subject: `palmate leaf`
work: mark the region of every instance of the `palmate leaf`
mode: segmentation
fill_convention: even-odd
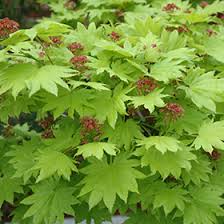
[[[165,136],[152,136],[146,138],[146,137],[141,140],[137,140],[138,146],[143,146],[146,148],[144,149],[150,150],[150,148],[156,149],[162,153],[163,154],[168,151],[175,152],[179,151],[177,150],[182,150],[180,143],[181,142],[173,137]]]
[[[169,95],[162,94],[160,93],[164,90],[162,89],[158,90],[155,90],[147,95],[145,96],[131,96],[130,98],[131,102],[134,106],[136,108],[143,105],[146,109],[147,109],[152,113],[155,109],[155,107],[161,107],[165,106],[165,102],[161,99],[168,96]]]
[[[224,150],[224,142],[223,144],[224,138],[224,121],[211,122],[213,121],[210,121],[212,120],[204,122],[204,123],[199,130],[199,131],[198,135],[193,144],[197,150],[198,149],[202,148],[206,151],[211,153],[215,147],[216,148],[219,149]]]
[[[210,162],[208,157],[207,156],[203,156],[197,155],[197,160],[191,162],[192,167],[190,171],[184,170],[182,172],[182,177],[185,184],[186,185],[190,184],[191,182],[197,185],[199,185],[203,182],[209,182],[209,178],[212,173],[212,171],[211,162]]]
[[[30,92],[30,96],[40,90],[41,88],[57,96],[58,90],[57,85],[61,86],[68,89],[68,85],[61,79],[64,78],[74,76],[74,74],[70,73],[74,71],[66,67],[55,65],[46,65],[40,68],[39,69],[36,65],[27,63],[28,64],[16,64],[9,67],[0,72],[0,95],[11,89],[13,95],[15,99],[19,93],[24,89],[28,88]]]
[[[180,188],[181,187],[168,188],[169,187],[162,189],[155,195],[155,198],[153,204],[154,208],[156,208],[163,207],[166,215],[167,215],[172,212],[175,208],[177,208],[182,211],[184,211],[185,206],[185,202],[188,200],[186,196],[189,193],[185,190]]]
[[[101,138],[108,138],[108,141],[117,145],[119,148],[124,146],[124,147],[126,150],[130,149],[131,146],[133,141],[135,140],[133,139],[142,138],[142,134],[140,128],[134,120],[130,119],[129,119],[126,121],[119,120],[116,124],[115,129],[111,128],[109,125],[105,127],[105,128],[103,132],[103,137]]]
[[[78,147],[78,151],[77,151],[76,155],[81,155],[85,158],[92,156],[94,156],[98,159],[102,159],[105,152],[110,155],[116,155],[116,145],[114,144],[102,142],[92,142],[94,143],[89,143]]]
[[[145,176],[134,168],[140,164],[137,160],[129,159],[126,154],[119,154],[114,159],[113,163],[109,164],[104,160],[90,159],[90,165],[87,166],[81,169],[81,172],[86,175],[80,184],[84,185],[82,188],[79,196],[86,195],[84,194],[90,193],[89,202],[89,207],[92,208],[96,205],[102,200],[103,200],[107,208],[111,211],[116,199],[117,194],[123,201],[127,202],[128,193],[129,191],[134,192],[138,192],[138,186],[136,180]]]
[[[2,177],[0,179],[0,208],[5,200],[6,201],[12,204],[13,204],[14,198],[14,193],[23,193],[22,183],[21,179],[16,178]]]
[[[167,83],[171,80],[177,79],[181,77],[182,77],[183,73],[181,72],[185,70],[185,66],[184,66],[179,63],[183,62],[180,60],[171,60],[168,58],[156,63],[155,64],[151,66],[151,71],[149,75],[150,76],[154,78],[155,80],[162,81],[165,83]]]
[[[194,70],[190,70],[187,76],[184,80],[184,83],[187,85],[179,87],[185,91],[188,98],[190,98],[195,105],[200,108],[204,107],[214,112],[216,111],[216,102],[223,102],[224,100],[223,94],[224,90],[224,79],[218,79],[218,78],[214,76],[214,72],[203,73],[205,72],[199,68],[198,68]]]
[[[33,186],[32,187],[33,194],[24,199],[21,203],[26,205],[30,205],[30,208],[25,212],[24,218],[33,217],[33,223],[40,224],[45,223],[64,223],[64,214],[74,215],[73,212],[72,206],[78,202],[74,195],[73,195],[76,188],[68,183],[62,180],[58,181],[56,180],[50,179],[42,182]]]
[[[224,63],[224,53],[222,49],[224,48],[224,41],[223,39],[215,38],[209,38],[205,43],[205,50],[207,54],[213,57],[217,60],[223,63]]]
[[[173,152],[167,151],[166,153],[162,154],[161,152],[154,148],[154,149],[147,150],[144,148],[139,148],[133,153],[137,156],[141,157],[141,167],[150,166],[152,174],[156,174],[154,173],[159,172],[163,179],[166,179],[169,175],[173,175],[177,180],[180,176],[183,168],[189,171],[191,168],[191,161],[196,160],[196,156],[187,149],[178,150],[177,152]]]
[[[57,97],[51,94],[43,95],[42,96],[45,104],[42,109],[43,112],[46,112],[51,111],[53,114],[55,118],[57,118],[63,114],[65,112],[67,112],[69,116],[73,118],[74,112],[76,111],[81,115],[79,116],[84,116],[86,112],[91,106],[89,102],[89,100],[93,98],[94,97],[93,93],[94,93],[92,90],[82,89],[75,90],[69,91],[65,89],[60,89]]]
[[[71,158],[61,152],[57,151],[44,149],[39,151],[39,155],[38,153],[35,158],[36,162],[34,166],[30,169],[33,170],[37,170],[40,172],[36,181],[39,182],[44,179],[48,178],[56,174],[63,177],[68,180],[70,180],[70,178],[72,171],[77,171],[77,169],[73,162]]]
[[[184,224],[213,224],[217,223],[217,216],[223,216],[224,212],[224,211],[221,206],[224,204],[224,199],[220,196],[223,194],[218,191],[216,191],[208,186],[208,187],[204,186],[206,187],[196,187],[191,189],[190,192],[192,198],[189,204],[185,206],[184,213]]]
[[[35,151],[43,146],[44,145],[40,142],[39,138],[32,138],[32,140],[24,142],[23,145],[16,145],[12,146],[12,150],[8,152],[7,152],[5,156],[10,157],[9,163],[12,164],[15,169],[15,173],[14,173],[13,177],[18,178],[22,177],[25,183],[31,177],[33,173],[34,172],[30,169],[35,165]]]
[[[19,116],[22,112],[27,113],[31,112],[32,105],[33,106],[35,106],[35,103],[33,99],[28,97],[29,96],[22,95],[24,96],[19,96],[15,99],[14,100],[13,96],[7,94],[6,97],[2,98],[5,99],[1,101],[0,108],[1,113],[0,114],[0,118],[1,122],[3,122],[7,123],[9,117],[19,117]]]
[[[100,91],[105,90],[109,90],[106,86],[106,84],[95,82],[88,82],[78,81],[72,80],[68,83],[72,85],[73,89],[74,89],[81,86],[91,87],[92,88]]]

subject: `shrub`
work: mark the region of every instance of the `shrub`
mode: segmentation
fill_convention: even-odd
[[[43,21],[30,29],[18,29],[17,23],[8,19],[0,20],[0,31],[4,31],[0,44],[3,48],[0,52],[0,89],[1,109],[0,118],[3,127],[0,142],[0,205],[7,202],[13,206],[12,219],[13,223],[51,224],[57,222],[62,224],[65,214],[75,216],[77,221],[94,219],[97,224],[118,212],[129,216],[125,224],[149,223],[204,224],[223,223],[223,185],[224,177],[223,173],[224,125],[223,115],[224,97],[224,76],[223,69],[224,57],[223,20],[224,2],[219,2],[194,8],[187,2],[177,1],[162,3],[155,0],[151,7],[143,6],[152,12],[149,16],[132,13],[125,14],[124,22],[116,24],[102,24],[98,26],[91,22],[87,27],[78,22],[76,30],[67,25],[52,21]],[[35,123],[26,122],[22,124],[11,120],[27,113],[32,113],[35,118]]]

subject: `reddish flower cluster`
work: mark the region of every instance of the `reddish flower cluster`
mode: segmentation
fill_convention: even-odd
[[[73,43],[71,43],[68,47],[68,48],[73,54],[77,54],[76,53],[83,50],[84,48],[84,47],[81,43],[75,42]]]
[[[184,25],[177,28],[178,33],[184,33],[189,32],[189,29]]]
[[[201,7],[204,8],[208,6],[210,4],[206,1],[202,1],[200,4]]]
[[[40,120],[39,124],[44,130],[41,135],[41,137],[46,139],[51,138],[55,137],[54,136],[53,132],[51,128],[54,122],[54,118],[52,116],[48,116],[48,117],[41,120]]]
[[[81,131],[82,143],[85,144],[86,144],[93,141],[98,141],[101,135],[102,135],[101,126],[98,121],[94,118],[90,117],[83,117],[80,122],[81,124]]]
[[[56,45],[60,45],[62,42],[61,37],[59,36],[53,36],[49,37],[52,43]]]
[[[224,20],[224,13],[218,13],[217,16],[217,18]]]
[[[6,38],[10,35],[9,34],[16,32],[19,28],[19,24],[16,21],[12,20],[8,19],[10,18],[5,18],[1,20],[0,21],[0,38]]]
[[[50,126],[52,126],[54,122],[54,118],[52,116],[48,116],[48,117],[39,121],[39,125],[44,129],[48,129],[52,127]]]
[[[153,91],[157,86],[154,80],[153,80],[149,78],[145,77],[141,79],[136,82],[136,84],[139,95],[143,95],[148,94],[148,93]]]
[[[112,33],[111,31],[110,38],[114,41],[119,41],[120,40],[120,36],[117,32],[113,31]]]
[[[70,61],[75,67],[76,69],[81,70],[85,69],[87,68],[85,64],[89,61],[88,60],[87,56],[80,55],[78,56],[74,56]]]
[[[211,159],[215,160],[219,160],[221,156],[221,153],[216,149],[214,149],[210,155]]]
[[[52,129],[49,129],[45,130],[43,133],[42,131],[41,137],[45,139],[54,138],[54,135]]]
[[[184,110],[181,105],[180,105],[176,103],[168,103],[164,108],[159,111],[163,112],[165,115],[165,119],[169,121],[170,120],[176,120],[182,116],[183,116],[184,112]]]
[[[216,32],[210,29],[208,29],[207,32],[208,36],[210,37],[217,34]]]
[[[170,12],[174,12],[176,10],[180,10],[180,9],[176,4],[172,3],[169,3],[163,7],[163,11]]]

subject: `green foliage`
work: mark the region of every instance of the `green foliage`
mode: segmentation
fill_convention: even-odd
[[[64,215],[71,215],[79,222],[86,219],[89,224],[92,219],[98,224],[110,220],[116,211],[128,216],[126,224],[223,224],[224,166],[223,152],[224,146],[224,97],[223,14],[224,6],[222,1],[216,1],[207,6],[193,5],[188,1],[144,0],[94,0],[74,1],[54,0],[39,0],[49,4],[53,12],[51,18],[41,20],[37,25],[29,29],[22,29],[1,38],[0,63],[0,202],[2,208],[9,203],[13,205],[12,222],[24,224],[43,224],[64,223]]]

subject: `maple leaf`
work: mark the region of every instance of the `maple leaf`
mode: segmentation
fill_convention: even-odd
[[[57,97],[53,95],[47,94],[49,95],[42,95],[45,104],[42,108],[43,112],[52,111],[54,115],[55,118],[57,118],[67,111],[68,115],[71,117],[73,117],[75,111],[76,111],[81,115],[79,116],[84,116],[86,111],[91,107],[90,103],[88,101],[93,98],[93,93],[91,90],[81,89],[77,90],[69,91],[62,89],[61,88]]]
[[[23,190],[21,180],[17,178],[3,177],[1,177],[0,180],[0,190],[1,188],[0,195],[0,208],[5,200],[6,201],[12,204],[13,204],[14,198],[14,193],[23,193]]]
[[[48,178],[54,175],[54,174],[58,174],[58,176],[63,176],[65,179],[70,180],[70,176],[72,172],[73,171],[77,171],[77,169],[73,162],[69,157],[62,153],[58,151],[43,149],[45,150],[40,150],[38,155],[36,156],[35,161],[36,159],[36,164],[30,169],[32,170],[36,170],[40,171],[40,172],[36,181],[39,182],[44,179]]]
[[[164,209],[166,215],[167,215],[171,212],[176,208],[177,208],[182,211],[184,211],[185,205],[186,200],[187,202],[187,197],[185,196],[189,193],[187,191],[182,189],[179,187],[175,187],[173,188],[169,188],[161,189],[158,194],[155,195],[155,198],[153,204],[154,208],[158,208],[162,206]]]
[[[184,110],[184,114],[182,116],[175,120],[169,123],[169,130],[175,130],[178,134],[182,135],[184,131],[185,131],[190,134],[194,134],[198,133],[199,129],[207,115],[200,111],[196,108],[184,105],[183,105],[181,101],[181,106],[182,106]]]
[[[157,107],[161,107],[165,106],[165,102],[161,99],[168,96],[169,95],[162,94],[160,93],[164,90],[162,89],[158,90],[155,90],[147,95],[145,96],[131,96],[130,98],[131,102],[134,106],[136,108],[142,105],[152,113],[155,109],[156,105]]]
[[[212,173],[211,163],[210,162],[207,157],[208,156],[203,156],[197,155],[197,159],[196,161],[192,161],[191,164],[192,167],[190,171],[184,170],[182,172],[182,177],[186,185],[190,184],[192,182],[197,185],[199,185],[203,182],[209,182],[209,177]]]
[[[115,156],[116,154],[116,146],[115,144],[100,142],[92,142],[94,143],[89,143],[78,147],[78,151],[77,151],[76,155],[83,155],[84,158],[91,157],[89,156],[94,156],[98,159],[102,159],[104,154],[104,150],[107,154]]]
[[[182,78],[182,71],[186,70],[184,69],[186,68],[182,65],[180,65],[181,61],[179,60],[175,60],[165,59],[161,61],[156,63],[157,64],[152,65],[150,74],[148,75],[154,78],[155,80],[162,81],[165,83],[167,83],[171,80],[180,78],[181,76]]]
[[[103,132],[104,133],[102,138],[108,138],[108,141],[113,143],[119,146],[119,148],[124,146],[126,150],[130,149],[131,146],[134,139],[143,137],[142,136],[142,134],[140,128],[134,120],[130,119],[126,120],[128,121],[119,120],[116,124],[115,129],[111,128],[110,126],[106,126],[106,127]]]
[[[33,216],[33,222],[37,224],[41,224],[45,222],[48,223],[64,223],[64,214],[74,215],[73,212],[72,206],[78,202],[73,194],[76,189],[68,183],[62,180],[59,181],[50,179],[51,180],[46,180],[40,183],[33,186],[32,187],[33,194],[25,198],[21,203],[26,205],[30,205],[30,208],[25,212],[24,218],[27,218]]]
[[[174,175],[173,176],[178,179],[180,177],[182,169],[185,169],[189,171],[191,168],[191,162],[192,160],[196,160],[196,156],[188,150],[186,149],[178,150],[177,152],[173,152],[167,151],[167,152],[163,154],[159,151],[156,149],[147,150],[144,148],[138,148],[134,153],[134,155],[142,157],[141,158],[141,165],[142,167],[146,166],[150,166],[152,174],[159,172],[164,180],[166,178],[170,175]]]
[[[141,140],[137,140],[138,146],[143,146],[148,150],[151,148],[156,149],[162,153],[163,154],[168,151],[175,152],[179,151],[177,150],[182,150],[181,146],[180,145],[180,141],[174,138],[175,137],[163,136],[149,136],[151,137],[146,137]]]
[[[212,72],[204,73],[204,71],[198,68],[197,69],[189,71],[188,75],[183,79],[184,83],[188,86],[181,86],[180,89],[183,89],[186,93],[187,97],[191,99],[194,104],[200,108],[204,107],[214,112],[216,111],[216,102],[223,102],[224,100],[223,96],[224,83],[224,79],[218,79],[218,78],[214,76],[214,72]]]
[[[224,47],[224,41],[222,39],[218,38],[209,38],[205,43],[205,50],[207,54],[213,57],[217,60],[223,63],[224,63],[224,54],[222,50]]]
[[[212,188],[204,186],[206,187],[195,187],[190,190],[190,194],[192,198],[189,204],[187,204],[184,210],[184,224],[212,224],[217,223],[217,216],[223,216],[224,212],[224,210],[220,207],[224,204],[224,200],[221,196],[222,194],[218,191],[214,191]]]
[[[74,89],[80,86],[85,86],[90,87],[92,88],[100,91],[105,90],[109,90],[106,86],[106,84],[95,82],[89,82],[77,81],[73,80],[68,83],[71,84],[73,88]]]
[[[75,75],[70,72],[74,71],[63,66],[53,65],[46,65],[40,68],[39,69],[36,65],[27,63],[28,64],[18,64],[12,65],[0,72],[0,94],[4,93],[11,89],[13,95],[15,99],[19,93],[24,89],[28,88],[30,91],[30,96],[37,92],[42,88],[51,93],[57,96],[58,89],[57,84],[63,87],[69,89],[68,85],[61,79],[64,78],[73,76]]]
[[[80,184],[84,185],[82,188],[79,196],[86,195],[84,194],[90,193],[89,202],[89,207],[92,208],[96,205],[103,199],[104,202],[107,208],[111,211],[116,199],[117,194],[123,201],[127,202],[128,193],[129,191],[134,192],[138,192],[138,187],[136,179],[142,178],[145,176],[140,172],[133,168],[139,165],[138,160],[128,159],[126,154],[119,154],[114,159],[113,163],[109,164],[104,160],[90,159],[90,164],[79,171],[86,175]]]
[[[210,121],[205,121],[199,130],[198,135],[193,144],[197,150],[198,149],[202,148],[206,151],[211,153],[213,150],[215,148],[224,150],[224,142],[223,144],[224,136],[224,121],[220,121],[214,122]]]
[[[26,183],[28,179],[32,176],[33,172],[31,169],[35,164],[35,151],[41,147],[41,144],[39,138],[34,138],[30,141],[26,141],[23,145],[16,145],[12,146],[13,150],[6,153],[5,156],[10,157],[9,163],[12,164],[15,169],[15,172],[13,176],[18,178],[23,177],[24,182]]]

